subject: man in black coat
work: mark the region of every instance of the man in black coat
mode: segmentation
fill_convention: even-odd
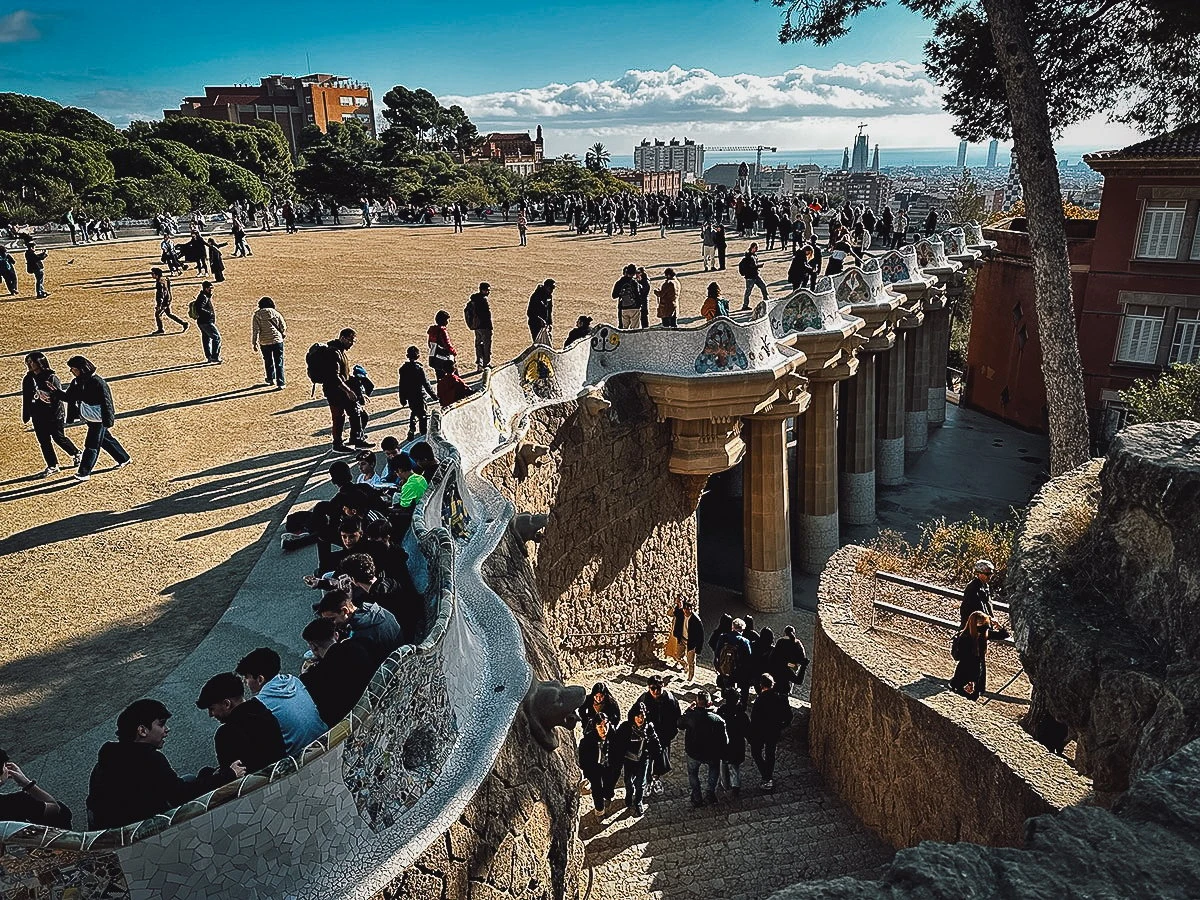
[[[803,645],[796,636],[794,625],[785,626],[784,635],[775,644],[770,655],[767,671],[775,679],[777,688],[785,695],[790,695],[792,685],[802,685],[808,664],[808,657]]]
[[[360,700],[375,671],[369,654],[359,642],[342,640],[337,627],[328,619],[318,618],[308,624],[301,634],[317,661],[299,676],[317,707],[323,721],[331,727],[342,721]]]
[[[210,790],[246,774],[256,772],[272,765],[285,755],[285,746],[280,725],[269,709],[255,697],[244,699],[244,683],[235,673],[222,673],[211,678],[205,683],[195,704],[221,723],[214,737],[218,768],[206,767],[198,776]]]
[[[711,804],[716,802],[716,788],[720,773],[720,764],[728,749],[728,737],[725,721],[712,710],[710,695],[703,690],[679,720],[679,727],[686,731],[685,750],[688,757],[688,771],[692,806],[699,807],[706,801]],[[699,773],[702,765],[708,766],[706,790],[702,800]]]
[[[678,699],[666,688],[664,680],[661,676],[655,675],[648,680],[648,690],[639,697],[639,702],[645,705],[649,719],[658,734],[662,748],[662,753],[652,766],[652,780],[648,790],[651,795],[660,794],[664,791],[660,778],[671,770],[670,752],[672,743],[678,733],[681,708]]]
[[[492,313],[489,298],[491,284],[484,282],[479,285],[479,291],[471,295],[464,310],[464,319],[469,329],[474,332],[474,338],[477,370],[481,371],[490,366],[493,329]]]
[[[785,727],[792,721],[793,715],[786,695],[777,688],[771,675],[763,674],[758,684],[758,693],[750,712],[751,729],[750,734],[751,753],[763,779],[762,785],[764,792],[774,791],[773,774],[776,758],[776,746]]]
[[[673,634],[677,642],[681,660],[684,664],[688,682],[693,681],[695,676],[695,655],[704,647],[704,629],[703,622],[694,610],[694,601],[687,599],[675,608],[673,615]]]
[[[161,702],[151,699],[140,699],[129,705],[117,718],[117,741],[109,741],[102,746],[91,775],[89,793],[86,801],[89,829],[107,829],[132,824],[172,809],[202,793],[202,786],[190,778],[179,776],[161,751],[169,732],[167,722],[171,714]]]
[[[553,323],[552,319],[553,295],[556,283],[553,279],[546,279],[543,283],[537,286],[531,296],[527,308],[527,318],[532,340],[536,343],[544,328],[546,334],[545,339],[549,341]]]
[[[991,582],[995,572],[994,564],[990,560],[980,559],[974,565],[975,578],[963,591],[963,599],[960,605],[960,627],[964,628],[971,613],[980,612],[986,615],[993,623],[989,636],[991,640],[1002,640],[1010,635],[1008,629],[994,624],[995,620]]]

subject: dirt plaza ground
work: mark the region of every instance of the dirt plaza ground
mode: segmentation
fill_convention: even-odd
[[[52,249],[47,262],[48,300],[33,300],[32,279],[21,273],[21,295],[0,303],[0,487],[0,587],[10,610],[7,639],[0,646],[0,730],[4,745],[17,760],[42,753],[66,736],[113,719],[121,708],[154,687],[223,613],[295,492],[329,447],[329,419],[321,397],[311,398],[303,360],[306,347],[350,325],[360,334],[351,361],[365,365],[378,388],[371,406],[373,439],[402,431],[407,419],[395,400],[396,369],[410,343],[425,349],[425,330],[441,307],[451,313],[450,333],[468,370],[474,354],[461,309],[481,280],[491,283],[495,321],[494,363],[507,360],[529,345],[524,309],[533,286],[547,277],[556,279],[555,335],[559,344],[580,313],[613,322],[612,285],[628,261],[644,265],[656,281],[670,264],[682,275],[681,321],[697,314],[710,278],[701,268],[697,231],[682,229],[661,240],[656,230],[637,236],[574,236],[561,227],[531,229],[529,247],[518,248],[515,225],[471,226],[461,235],[446,227],[345,228],[251,235],[252,259],[227,259],[227,281],[216,286],[215,301],[225,346],[223,366],[204,364],[197,328],[155,336],[150,267],[158,264],[158,241],[144,240]],[[36,476],[44,466],[33,434],[19,423],[24,353],[45,350],[60,376],[69,379],[66,361],[74,352],[88,356],[110,383],[119,417],[113,433],[133,456],[134,464],[118,473],[103,453],[91,482],[78,486],[67,471],[46,480]],[[271,296],[287,321],[287,389],[279,393],[263,383],[261,356],[251,345],[251,316],[261,296]],[[744,289],[735,264],[747,241],[732,240],[728,268],[718,279],[735,309]],[[175,313],[183,317],[202,280],[191,272],[175,280]],[[788,255],[777,251],[762,256],[773,293],[782,291]],[[82,429],[76,424],[67,433],[82,447]]]

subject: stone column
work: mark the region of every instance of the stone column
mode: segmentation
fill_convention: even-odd
[[[917,453],[925,450],[928,443],[928,425],[930,329],[927,323],[909,333],[906,343],[906,373],[907,379],[904,398],[905,412],[904,447],[906,453]]]
[[[750,416],[744,419],[745,436],[749,438],[743,472],[744,500],[744,597],[749,607],[762,612],[786,611],[793,608],[786,429],[786,416]]]
[[[811,403],[800,423],[801,432],[797,436],[798,486],[800,490],[799,539],[798,548],[800,569],[809,574],[820,574],[829,557],[840,547],[838,504],[837,425],[837,381],[810,375],[809,388]]]
[[[906,343],[912,336],[908,329],[896,329],[894,347],[878,355],[876,366],[876,407],[877,411],[876,444],[876,476],[878,484],[888,486],[901,485],[904,480],[905,417],[904,390],[906,382]]]
[[[925,326],[930,332],[930,346],[928,388],[928,423],[934,427],[940,427],[946,420],[946,385],[950,328],[949,310],[946,306],[926,312]]]
[[[840,441],[840,514],[846,524],[865,525],[875,521],[876,441],[876,354],[859,351],[857,375],[840,383],[841,394],[838,425]]]

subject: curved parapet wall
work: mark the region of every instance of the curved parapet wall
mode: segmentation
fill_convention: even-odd
[[[870,633],[854,619],[849,594],[862,548],[847,545],[831,558],[821,577],[813,656],[820,664],[813,669],[809,751],[822,775],[863,821],[896,847],[907,847],[924,840],[967,841],[996,845],[1020,845],[1027,818],[1078,803],[1088,795],[1088,785],[1063,759],[1051,755],[1005,717],[946,690],[944,685],[905,665],[874,642]]]
[[[624,331],[605,324],[565,351],[536,346],[493,373],[485,390],[434,416],[431,439],[442,462],[405,541],[433,623],[422,645],[402,647],[387,660],[350,716],[302,753],[147,821],[99,832],[68,832],[20,823],[0,823],[5,855],[0,877],[2,896],[23,896],[47,878],[84,900],[96,897],[147,896],[371,897],[390,883],[462,814],[496,761],[531,676],[515,617],[481,576],[481,567],[501,540],[514,512],[513,505],[479,474],[485,465],[520,444],[534,409],[582,401],[615,373],[707,380],[788,371],[804,355],[788,345],[797,335],[853,332],[856,321],[841,304],[837,289],[851,277],[854,303],[866,291],[886,301],[885,270],[869,261],[860,272],[818,281],[817,289],[762,304],[746,322],[723,317],[690,329]],[[910,252],[905,258],[909,278],[929,283]],[[801,307],[821,320],[802,323]]]

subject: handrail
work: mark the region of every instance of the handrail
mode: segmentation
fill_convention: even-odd
[[[961,627],[958,623],[929,614],[903,607],[883,601],[872,600],[874,609],[885,612],[904,616],[921,622],[950,630],[956,632],[960,631]],[[1013,646],[1014,642],[1011,636],[1000,639],[992,639],[998,643],[1003,643]]]
[[[874,576],[876,580],[892,583],[960,601],[963,599],[963,591],[944,587],[905,576],[876,569]],[[1011,609],[1008,604],[997,600],[992,600],[992,607],[1007,612]]]

